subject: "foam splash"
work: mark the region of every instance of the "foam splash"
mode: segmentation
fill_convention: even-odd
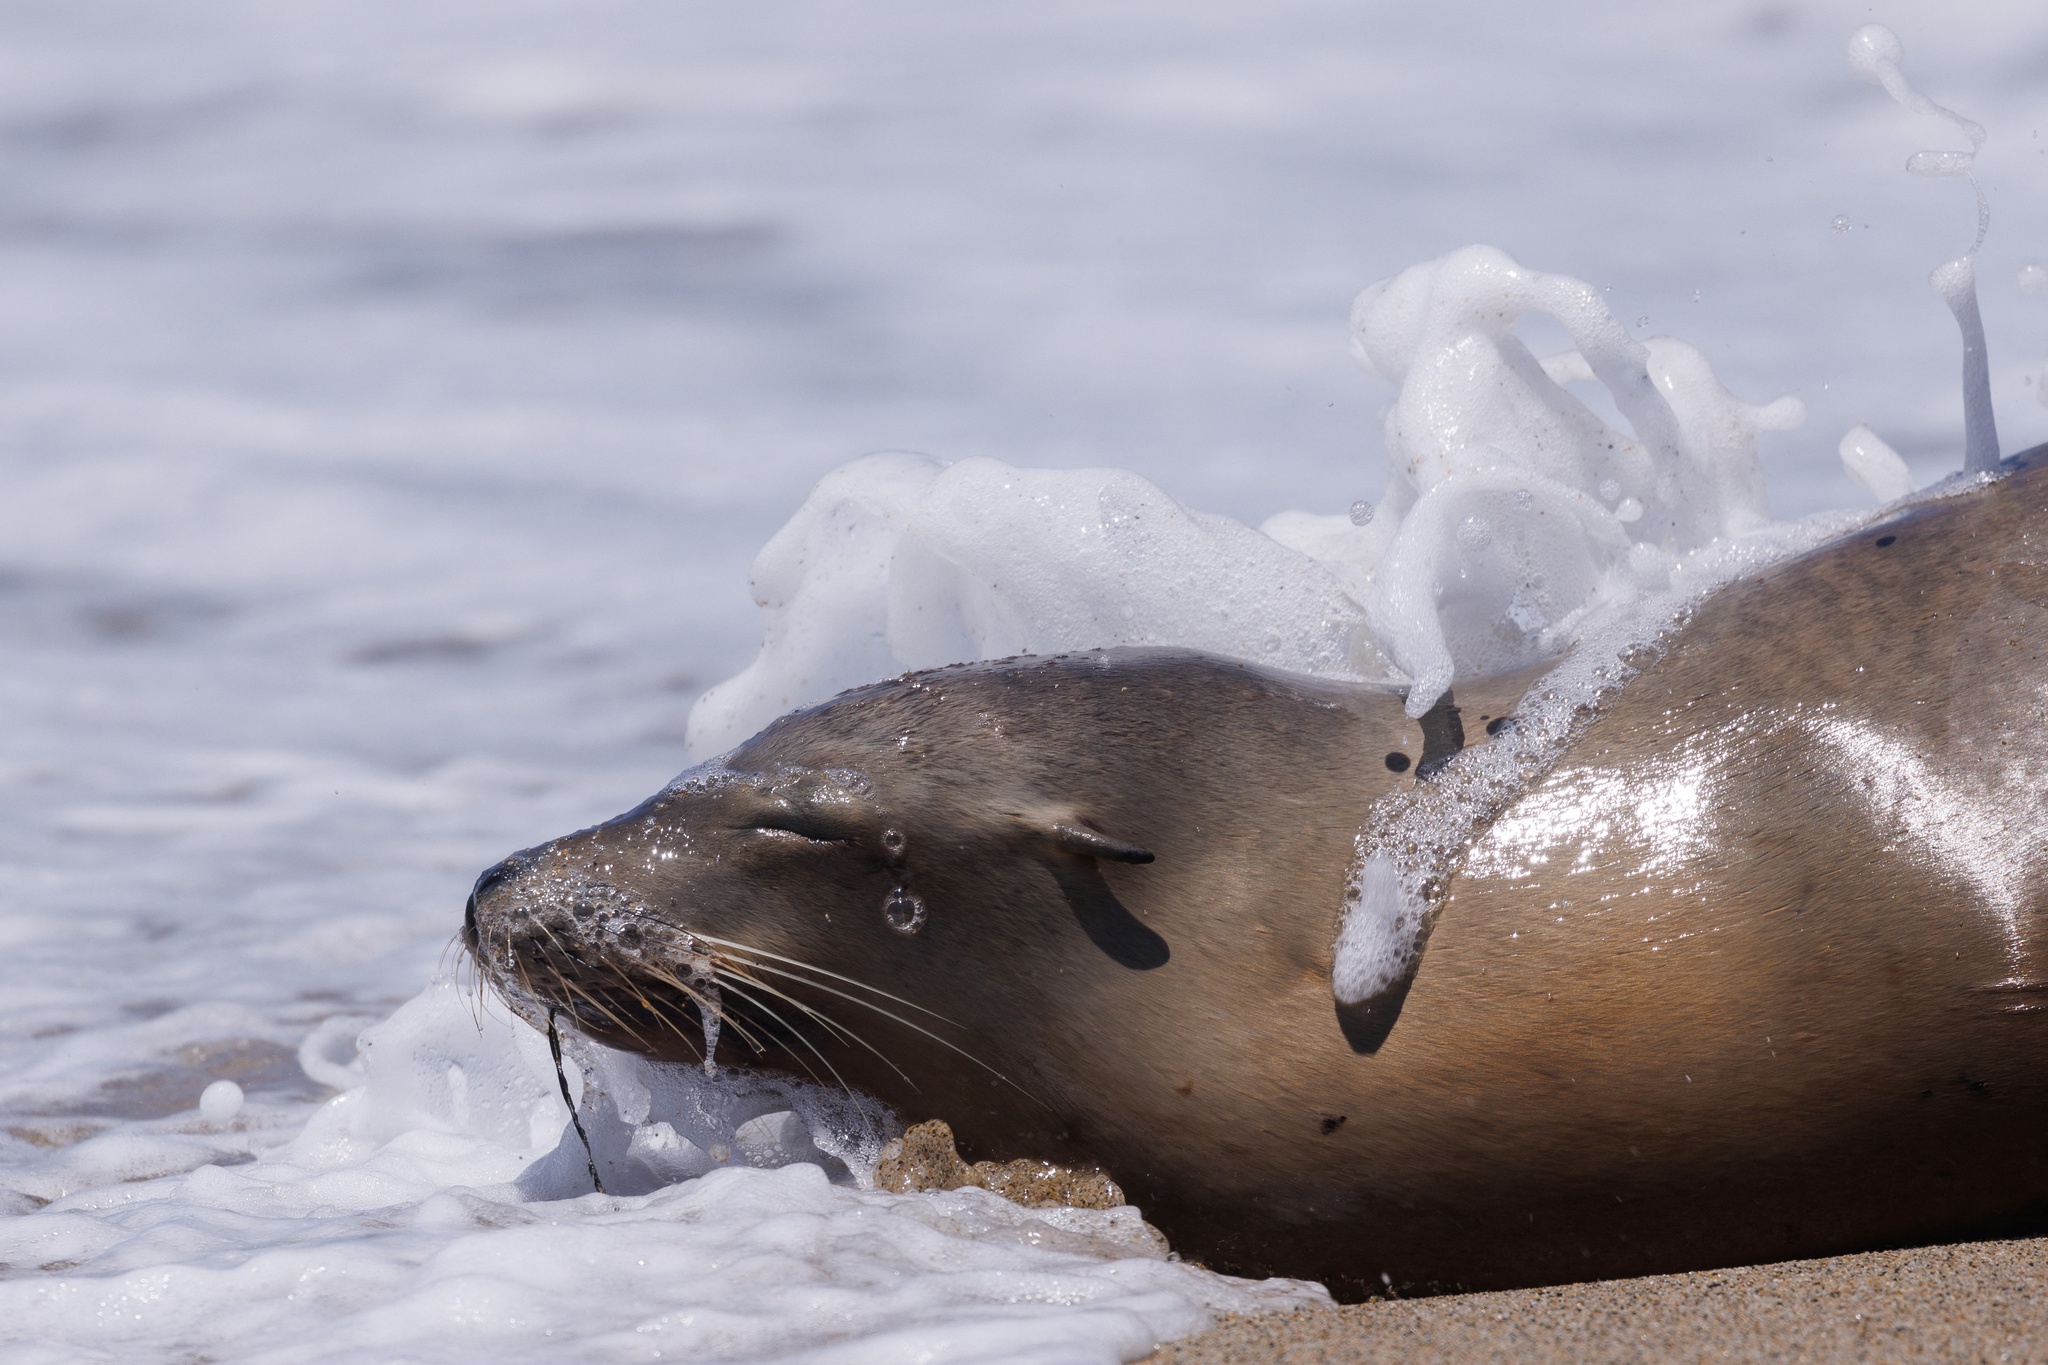
[[[1794,397],[1755,407],[1725,391],[1698,350],[1669,337],[1635,340],[1584,281],[1527,269],[1496,248],[1469,247],[1367,288],[1353,308],[1353,354],[1400,390],[1384,422],[1391,466],[1376,525],[1386,542],[1362,597],[1373,638],[1408,677],[1407,714],[1423,716],[1457,677],[1504,672],[1556,655],[1573,643],[1594,616],[1664,587],[1683,553],[1770,523],[1755,439],[1761,431],[1790,429],[1804,420],[1804,406]],[[1540,363],[1516,335],[1516,325],[1532,311],[1555,317],[1578,348]],[[1602,383],[1634,431],[1616,432],[1561,386],[1584,378]]]
[[[1846,471],[1882,503],[1892,503],[1911,492],[1911,476],[1903,458],[1867,425],[1859,423],[1843,436],[1838,445],[1838,453]]]
[[[1344,563],[1326,563],[1227,518],[1190,511],[1143,477],[1116,469],[1026,470],[983,458],[947,463],[921,455],[885,453],[855,461],[827,475],[754,561],[749,581],[765,622],[761,653],[745,671],[704,693],[691,713],[687,739],[694,758],[720,754],[782,714],[852,687],[910,670],[966,661],[1124,645],[1183,645],[1303,673],[1362,681],[1393,681],[1397,676],[1364,630],[1364,612],[1347,588]]]
[[[1633,338],[1585,282],[1526,269],[1495,248],[1474,245],[1368,288],[1353,309],[1353,352],[1400,391],[1385,424],[1392,465],[1382,498],[1334,516],[1285,511],[1256,529],[1186,508],[1146,480],[1121,470],[1021,470],[984,458],[951,464],[901,452],[871,456],[830,473],[756,559],[750,580],[764,619],[764,645],[748,669],[704,694],[689,720],[692,756],[719,754],[785,712],[903,671],[974,660],[1128,645],[1184,646],[1312,676],[1406,687],[1409,714],[1421,716],[1457,678],[1520,668],[1565,652],[1592,623],[1665,586],[1687,552],[1770,524],[1756,438],[1804,420],[1797,398],[1752,406],[1724,390],[1699,351],[1671,337]],[[1513,330],[1532,311],[1557,317],[1578,348],[1539,363]],[[1604,384],[1633,430],[1615,431],[1562,386],[1581,379]]]
[[[1939,104],[1910,85],[1902,73],[1903,45],[1893,32],[1880,24],[1858,27],[1847,45],[1851,65],[1866,81],[1881,86],[1898,104],[1914,113],[1939,117],[1953,125],[1968,140],[1971,150],[1922,150],[1908,157],[1907,171],[1927,177],[1960,177],[1969,180],[1977,203],[1977,230],[1971,246],[1963,256],[1936,268],[1929,280],[1956,318],[1963,342],[1963,385],[1965,405],[1965,471],[1978,474],[1995,469],[2000,457],[1990,392],[1988,354],[1975,283],[1975,261],[1989,228],[1989,203],[1975,170],[1974,161],[1987,139],[1983,126]]]

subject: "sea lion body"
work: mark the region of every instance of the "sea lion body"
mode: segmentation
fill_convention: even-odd
[[[1426,738],[1394,693],[1341,687],[1166,650],[963,665],[861,689],[790,717],[616,821],[515,856],[480,881],[466,934],[488,978],[529,1014],[556,1009],[605,1043],[695,1061],[696,989],[720,982],[726,1062],[750,1060],[739,1030],[765,1047],[762,1064],[842,1078],[917,1118],[950,1120],[968,1157],[1101,1163],[1182,1252],[1223,1270],[1321,1278],[1342,1296],[1395,1288],[1501,1287],[1779,1259],[2017,1229],[2048,1210],[2048,948],[2042,940],[2048,881],[2048,479],[2024,456],[2003,482],[1920,507],[1718,593],[1586,729],[1563,759],[1478,836],[1449,884],[1410,994],[1378,1051],[1354,1051],[1332,1009],[1332,944],[1355,838],[1380,798],[1415,776]],[[1530,679],[1459,685],[1466,743],[1481,744]],[[798,1001],[860,1036],[837,1038]]]

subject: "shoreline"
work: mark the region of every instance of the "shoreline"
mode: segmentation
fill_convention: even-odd
[[[1811,1362],[1921,1360],[1998,1362],[2048,1359],[2048,1237],[1932,1246],[1763,1265],[1527,1289],[1368,1303],[1224,1320],[1208,1332],[1160,1347],[1142,1365],[1314,1365],[1375,1362],[1605,1362],[1714,1359]]]

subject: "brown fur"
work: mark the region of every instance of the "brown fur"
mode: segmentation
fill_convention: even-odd
[[[918,1118],[944,1116],[971,1157],[1102,1164],[1182,1252],[1225,1270],[1320,1277],[1344,1295],[1396,1288],[1503,1287],[1806,1256],[2018,1228],[2048,1199],[2048,987],[2037,942],[2048,881],[2048,725],[2048,477],[2025,458],[2003,483],[1915,510],[1719,593],[1542,781],[1482,836],[1453,882],[1403,1013],[1377,1054],[1356,1054],[1336,1027],[1330,952],[1353,838],[1377,797],[1417,776],[1388,771],[1386,754],[1422,755],[1422,734],[1392,693],[1343,688],[1166,650],[964,665],[862,689],[779,721],[729,756],[727,786],[666,792],[617,820],[510,859],[480,882],[468,935],[489,978],[528,1009],[553,1006],[608,1043],[693,1059],[692,955],[796,995],[871,1041],[887,1062],[806,1022],[801,1029],[836,1074]],[[746,1061],[745,1026],[779,1068],[822,1063],[729,989],[723,1061]],[[954,1047],[824,991],[863,992],[812,972],[812,987],[763,974],[762,950],[841,974],[943,1016],[878,1002]],[[1526,678],[1459,688],[1468,744],[1511,709]],[[883,924],[882,902],[899,884],[923,899],[928,919],[908,937]],[[1061,826],[1155,853],[1091,856]],[[1171,956],[1149,966],[1149,930]]]

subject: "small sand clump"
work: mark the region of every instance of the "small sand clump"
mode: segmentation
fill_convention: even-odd
[[[1106,1172],[1098,1168],[1066,1168],[1044,1162],[1025,1160],[966,1163],[958,1154],[950,1125],[938,1119],[914,1125],[883,1149],[876,1167],[877,1188],[899,1193],[979,1187],[1028,1207],[1116,1208],[1127,1204],[1123,1193]]]

